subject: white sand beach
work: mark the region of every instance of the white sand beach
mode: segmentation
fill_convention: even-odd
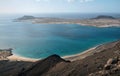
[[[31,62],[35,62],[41,59],[36,59],[24,57],[13,54],[12,56],[6,57],[11,61],[26,61]]]
[[[97,47],[92,47],[94,48],[91,48],[87,50],[77,54],[65,56],[61,57],[67,60],[74,61],[80,59],[82,59],[95,53],[94,52],[93,50]],[[6,57],[11,61],[22,61],[35,62],[41,59],[37,59],[24,57],[17,55],[13,54],[12,56]]]
[[[94,51],[93,50],[98,46],[94,47],[82,52],[74,55],[70,55],[62,57],[63,58],[67,60],[73,61],[82,59],[86,57],[94,54]]]

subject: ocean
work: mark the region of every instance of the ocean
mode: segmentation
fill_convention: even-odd
[[[53,54],[57,54],[61,56],[64,56],[76,54],[84,51],[88,49],[104,43],[115,41],[120,39],[120,27],[111,27],[101,28],[89,26],[85,26],[74,24],[33,24],[29,22],[13,22],[13,20],[19,17],[21,17],[24,15],[22,14],[16,14],[12,15],[8,14],[10,15],[0,15],[0,47],[1,49],[8,48],[13,48],[13,54],[19,55],[24,57],[35,58],[44,58],[48,56]],[[83,19],[96,17],[96,16],[100,14],[28,14],[38,17],[50,17],[69,18],[81,18]],[[109,14],[115,17],[120,17],[120,15],[118,14]]]

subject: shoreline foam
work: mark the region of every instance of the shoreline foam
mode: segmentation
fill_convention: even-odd
[[[80,53],[72,55],[63,56],[62,58],[66,59],[67,60],[73,61],[83,59],[86,57],[91,55],[95,53],[94,52],[93,50],[98,46],[94,47],[93,47]]]
[[[26,61],[31,62],[35,62],[41,59],[36,59],[24,57],[14,54],[8,57],[7,58],[11,61]]]

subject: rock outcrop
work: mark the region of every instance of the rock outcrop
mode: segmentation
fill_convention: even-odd
[[[6,60],[8,56],[11,56],[12,54],[12,49],[11,48],[9,49],[0,49],[0,60]]]
[[[105,64],[103,69],[97,72],[89,74],[89,76],[119,76],[120,74],[120,57],[114,57],[116,58],[112,58],[108,59],[107,63]]]

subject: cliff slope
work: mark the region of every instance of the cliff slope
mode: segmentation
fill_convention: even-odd
[[[91,55],[83,59],[77,60],[72,62],[63,60],[63,59],[56,55],[54,57],[54,55],[47,58],[43,60],[37,62],[37,64],[29,69],[19,74],[19,76],[89,76],[87,75],[92,76],[97,76],[99,73],[99,76],[119,76],[120,74],[120,59],[119,61],[120,57],[120,41],[116,41],[116,42],[109,43],[95,47],[97,48],[91,51],[94,51],[93,55]],[[114,68],[118,70],[113,70]],[[107,64],[110,63],[110,66]],[[111,62],[108,61],[112,60],[111,61]]]

